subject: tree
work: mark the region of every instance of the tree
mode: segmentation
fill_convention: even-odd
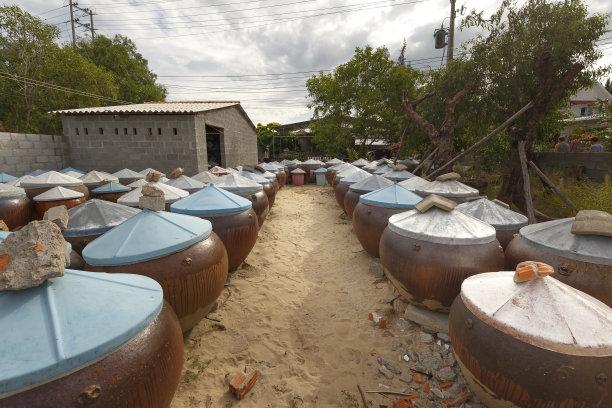
[[[400,53],[397,60],[397,65],[402,67],[406,67],[407,66],[406,63],[405,55],[407,46],[406,40],[404,37],[402,46],[400,52]]]
[[[485,30],[489,33],[480,35],[469,43],[468,51],[475,66],[475,75],[487,82],[480,95],[486,107],[495,107],[499,115],[499,123],[532,100],[535,105],[508,129],[510,148],[508,166],[505,172],[499,198],[507,202],[512,202],[524,211],[526,202],[523,193],[523,184],[518,149],[518,141],[525,141],[527,160],[534,159],[534,145],[548,116],[559,107],[563,99],[580,88],[590,86],[593,80],[607,73],[608,68],[595,68],[594,64],[602,56],[594,42],[605,32],[608,15],[598,13],[590,15],[582,0],[570,0],[555,2],[540,0],[529,0],[520,9],[512,0],[504,0],[497,11],[488,19],[483,18],[482,13],[472,12],[464,21],[461,27],[477,27]]]
[[[265,155],[269,155],[275,137],[279,135],[278,131],[274,127],[282,125],[276,122],[272,122],[265,125],[258,123],[257,126],[257,144],[260,151],[262,153]]]
[[[354,57],[346,63],[340,65],[329,74],[321,73],[308,79],[306,84],[311,100],[308,106],[314,109],[312,129],[315,135],[313,140],[317,147],[331,155],[339,155],[344,153],[346,148],[353,145],[353,140],[358,140],[362,154],[368,151],[373,141],[379,139],[391,142],[397,141],[406,123],[406,119],[402,113],[401,102],[401,90],[406,87],[410,96],[414,95],[415,84],[419,76],[419,72],[411,68],[398,66],[390,57],[388,50],[383,47],[374,50],[370,45],[363,48],[356,48]]]
[[[607,78],[605,83],[605,87],[608,92],[612,93],[612,82],[610,78]]]
[[[148,67],[148,62],[138,51],[133,41],[124,36],[117,34],[112,40],[102,35],[97,35],[93,41],[86,38],[80,39],[77,44],[77,51],[97,65],[112,73],[119,88],[119,99],[135,103],[140,103],[148,101],[163,101],[167,95],[167,91],[164,86],[156,83],[157,77]]]

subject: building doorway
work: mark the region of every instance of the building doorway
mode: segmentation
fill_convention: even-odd
[[[222,151],[223,129],[209,125],[206,125],[206,135],[207,157],[208,164],[212,167],[216,166],[225,167],[225,161],[221,153]]]

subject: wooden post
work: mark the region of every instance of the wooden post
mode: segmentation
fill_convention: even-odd
[[[518,141],[518,150],[521,164],[521,168],[523,177],[523,187],[526,204],[528,220],[528,224],[534,224],[536,221],[534,212],[533,203],[530,191],[530,182],[525,151],[525,140]]]
[[[417,173],[425,163],[433,157],[438,150],[437,146],[428,156],[424,158],[421,162],[415,169],[412,173],[416,175]]]
[[[401,136],[400,143],[400,144],[397,150],[394,161],[394,164],[397,164],[398,157],[403,144],[404,139],[409,127],[410,119],[408,119],[408,121]]]
[[[477,142],[472,146],[449,161],[442,166],[431,173],[428,177],[434,177],[440,173],[449,166],[454,163],[485,143],[494,136],[498,133],[506,128],[527,110],[533,106],[533,102],[530,102],[509,118],[501,125],[495,129],[490,133],[486,136]]]
[[[562,193],[546,176],[535,164],[533,161],[529,161],[529,164],[532,168],[542,180],[576,213],[579,211],[577,207],[564,195]]]

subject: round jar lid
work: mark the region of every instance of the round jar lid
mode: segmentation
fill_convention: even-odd
[[[234,173],[220,177],[215,183],[215,186],[222,188],[228,191],[235,192],[242,194],[255,194],[258,192],[263,190],[263,186],[256,182]]]
[[[36,188],[58,186],[76,186],[83,185],[83,182],[79,179],[72,177],[53,171],[49,171],[44,173],[21,181],[21,187],[26,188]]]
[[[328,172],[326,171],[328,170],[324,167],[321,167],[319,168],[315,170],[314,169],[314,173],[319,174]]]
[[[0,200],[6,200],[13,199],[22,198],[26,196],[25,190],[23,188],[10,185],[2,183],[0,183]]]
[[[49,190],[34,197],[34,201],[43,202],[50,201],[67,200],[79,198],[84,197],[84,193],[65,188],[61,186],[57,186]]]
[[[373,172],[375,174],[382,175],[393,171],[392,167],[389,165],[385,163],[381,163],[383,164],[378,165]]]
[[[29,175],[25,175],[23,176],[22,176],[6,183],[6,185],[11,185],[17,187],[21,187],[21,183],[24,179],[25,180],[32,178],[33,177]]]
[[[406,170],[402,170],[396,171],[397,170],[393,170],[383,174],[384,177],[394,181],[401,181],[416,177],[415,175],[410,172]]]
[[[126,192],[131,190],[131,188],[115,182],[111,181],[97,188],[92,190],[92,194],[96,194],[113,193]]]
[[[80,205],[73,207],[68,210],[69,219],[67,228],[61,232],[66,237],[72,237],[89,236],[102,234],[114,227],[121,224],[127,219],[139,213],[142,210],[118,204],[104,200],[92,199]]]
[[[291,171],[291,174],[304,174],[307,173],[303,170],[299,168],[294,169],[296,170]]]
[[[193,178],[183,175],[182,175],[177,178],[168,180],[165,184],[174,187],[188,191],[199,190],[205,187],[204,183]]]
[[[217,176],[212,173],[208,171],[203,171],[193,176],[192,178],[203,183],[207,185],[207,184],[214,183],[218,178],[218,176]]]
[[[94,170],[80,177],[80,179],[83,183],[87,185],[96,184],[96,185],[105,180],[110,181],[118,182],[118,177],[108,173]]]
[[[133,179],[144,178],[147,176],[127,168],[118,171],[112,174],[119,179]]]
[[[337,158],[334,158],[326,162],[326,165],[331,166],[344,163],[346,163]]]
[[[445,197],[454,197],[459,198],[477,196],[479,195],[479,191],[456,180],[441,181],[435,180],[416,189],[416,192],[423,195],[427,195],[436,194]]]
[[[161,211],[143,210],[88,244],[83,251],[83,257],[88,264],[101,266],[108,265],[123,265],[141,262],[171,254],[180,251],[201,241],[209,236],[212,230],[212,226],[210,222],[201,218]]]
[[[156,318],[163,305],[163,292],[161,286],[154,280],[144,276],[132,274],[111,274],[77,271],[68,269],[63,277],[49,279],[39,286],[24,290],[0,292],[0,310],[11,311],[3,317],[0,338],[0,394],[18,390],[83,368],[133,338]]]
[[[347,176],[341,177],[339,183],[342,184],[347,185],[351,185],[353,184],[371,177],[372,175],[366,171],[365,171],[358,168],[357,167],[358,171],[353,172]]]
[[[142,187],[143,186],[149,183],[145,180],[147,179],[141,178],[143,179],[138,179],[127,185],[127,187],[134,188]]]
[[[394,208],[404,208],[409,209],[414,208],[415,205],[423,199],[414,193],[402,187],[398,183],[394,183],[386,187],[360,196],[359,200],[364,203],[376,206]]]
[[[424,213],[414,210],[408,211],[390,216],[387,227],[392,231],[403,236],[424,241],[441,244],[456,245],[469,245],[489,243],[496,239],[496,230],[490,225],[470,216],[455,210],[447,211],[434,207]]]
[[[69,167],[63,169],[58,172],[64,174],[71,172],[74,173],[78,173],[82,175],[86,173],[85,172],[81,170],[77,169],[74,168],[69,166]]]
[[[472,276],[463,281],[460,295],[466,307],[475,315],[486,323],[501,331],[532,345],[557,352],[575,355],[595,356],[610,355],[612,351],[612,309],[598,300],[550,276],[519,283],[513,282],[514,271],[485,273]]]
[[[240,174],[241,176],[251,180],[259,184],[264,185],[270,184],[270,180],[267,178],[259,174],[246,171],[241,171]]]
[[[368,173],[369,177],[350,185],[349,190],[359,193],[367,193],[378,190],[384,188],[393,184],[393,182],[381,176]]]
[[[499,230],[511,230],[523,227],[528,224],[528,219],[523,215],[513,211],[485,198],[459,204],[455,209],[489,224]]]
[[[147,168],[143,170],[139,172],[139,173],[145,177],[151,172],[155,173],[160,174],[160,176],[164,177],[167,175],[155,169],[151,168]]]
[[[407,179],[403,181],[399,182],[399,185],[411,191],[415,191],[416,190],[420,187],[424,185],[429,183],[430,182],[418,176],[414,176],[414,177]]]
[[[164,192],[164,198],[166,203],[172,203],[180,199],[189,195],[187,191],[170,186],[160,182],[145,182],[145,184],[156,187]],[[139,200],[142,195],[142,186],[140,186],[120,197],[117,201],[117,203],[129,206],[138,207],[139,205]]]
[[[362,158],[356,160],[351,163],[354,166],[361,167],[366,166],[371,163],[367,160]]]
[[[253,203],[247,199],[223,189],[217,188],[213,183],[207,187],[195,193],[176,202],[171,205],[171,211],[177,213],[193,215],[205,215],[226,214],[240,212],[250,209]]]
[[[6,183],[17,179],[17,178],[4,172],[0,173],[0,183]]]
[[[358,167],[352,165],[348,165],[347,167],[341,169],[336,172],[336,177],[340,179],[344,178],[353,174],[357,172],[366,172]]]
[[[612,266],[612,237],[592,235],[577,235],[571,233],[571,228],[575,218],[572,217],[529,225],[520,229],[519,235],[536,248],[545,252],[580,261]]]

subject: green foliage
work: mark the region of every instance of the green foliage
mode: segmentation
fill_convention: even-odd
[[[197,380],[200,374],[202,374],[206,369],[210,365],[211,361],[204,362],[200,361],[200,355],[196,355],[192,357],[191,356],[187,358],[187,362],[191,361],[189,365],[189,369],[186,370],[185,375],[185,382],[189,383],[189,382]]]
[[[604,86],[608,92],[612,93],[612,82],[610,78],[607,78]]]
[[[350,407],[359,408],[359,404],[357,399],[354,395],[349,392],[345,390],[341,390],[341,393],[343,397],[344,402]]]
[[[279,136],[279,132],[273,128],[282,125],[276,122],[272,122],[265,125],[258,123],[257,126],[257,143],[259,151],[264,154],[272,154],[272,145],[274,138]]]
[[[398,140],[406,120],[401,107],[401,89],[407,88],[410,95],[414,95],[414,87],[419,74],[412,68],[399,66],[391,59],[388,50],[384,47],[373,49],[370,45],[363,48],[356,48],[354,57],[346,63],[339,66],[332,72],[328,74],[321,73],[317,76],[313,75],[306,84],[311,100],[309,107],[314,108],[312,129],[315,135],[313,142],[320,149],[333,156],[341,155],[348,146],[352,146],[354,138],[360,140],[360,150],[367,151],[374,140],[381,139],[391,142]]]

